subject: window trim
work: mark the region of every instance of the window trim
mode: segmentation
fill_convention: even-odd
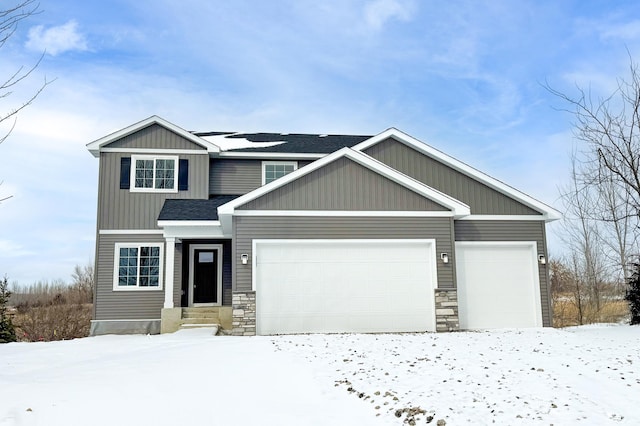
[[[162,291],[163,289],[164,243],[158,243],[146,242],[138,243],[134,242],[130,243],[115,243],[114,247],[113,272],[113,291]],[[158,286],[154,287],[150,286],[146,287],[142,287],[139,285],[140,263],[140,247],[159,247],[159,263]],[[138,271],[137,283],[136,286],[118,286],[119,278],[120,248],[138,248],[138,263],[137,267]]]
[[[178,193],[179,165],[179,156],[157,155],[132,155],[131,158],[130,183],[130,192],[140,192],[171,193]],[[173,188],[169,188],[155,189],[155,164],[156,160],[174,160],[174,184]],[[137,188],[135,179],[136,169],[136,164],[137,160],[153,160],[154,164],[154,188]]]
[[[297,170],[298,168],[298,161],[262,161],[262,170],[261,174],[262,184],[263,187],[266,183],[266,166],[269,165],[293,165],[293,171]]]

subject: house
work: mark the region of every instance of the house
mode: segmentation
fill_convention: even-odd
[[[561,217],[555,209],[393,128],[374,136],[283,134],[193,133],[155,115],[86,145],[99,162],[95,308],[91,334],[171,332],[189,324],[215,322],[234,335],[322,332],[398,332],[551,326],[551,312],[545,224]]]

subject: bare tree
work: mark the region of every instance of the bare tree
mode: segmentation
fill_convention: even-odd
[[[630,57],[629,74],[627,79],[621,78],[617,79],[617,89],[608,97],[595,99],[590,90],[578,88],[578,97],[572,97],[546,86],[549,91],[569,104],[574,118],[574,134],[577,139],[585,143],[585,155],[584,162],[591,165],[593,184],[598,185],[609,183],[619,188],[621,194],[625,194],[632,209],[627,214],[633,215],[637,223],[640,213],[640,71],[637,63]]]
[[[38,13],[40,4],[35,0],[22,0],[12,5],[2,5],[0,11],[0,51],[8,41],[16,32],[21,22]],[[10,123],[9,128],[4,134],[0,134],[0,144],[6,140],[12,132],[16,124],[18,113],[31,104],[50,82],[45,79],[44,83],[33,93],[25,99],[9,106],[2,106],[0,113],[0,124],[6,122]],[[6,101],[8,97],[12,95],[15,89],[29,77],[40,64],[44,56],[44,52],[37,61],[31,66],[18,66],[15,72],[6,77],[0,79],[0,101]],[[0,203],[11,196],[0,197]]]
[[[93,264],[90,263],[82,267],[80,265],[76,265],[72,274],[73,281],[72,286],[78,293],[78,298],[81,302],[80,303],[93,303],[94,283],[94,271]]]

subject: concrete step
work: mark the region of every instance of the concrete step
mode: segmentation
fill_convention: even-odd
[[[182,308],[182,319],[188,319],[205,318],[203,319],[215,318],[215,319],[219,318],[219,307],[200,307],[196,308]]]
[[[182,317],[184,319],[205,318],[219,318],[218,313],[195,312],[194,312],[183,312]]]
[[[179,328],[184,330],[187,329],[193,329],[197,328],[210,329],[213,335],[217,335],[221,329],[219,325],[215,324],[184,324]]]
[[[207,325],[219,325],[220,323],[219,319],[217,318],[183,318],[181,322],[183,326],[184,325],[204,324]]]

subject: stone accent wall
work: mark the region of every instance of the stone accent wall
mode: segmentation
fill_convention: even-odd
[[[256,302],[255,291],[242,291],[240,292],[233,292],[232,299],[232,335],[237,336],[254,336],[256,333]]]
[[[437,289],[435,291],[436,330],[438,332],[442,332],[459,331],[458,303],[457,294],[457,290]]]

